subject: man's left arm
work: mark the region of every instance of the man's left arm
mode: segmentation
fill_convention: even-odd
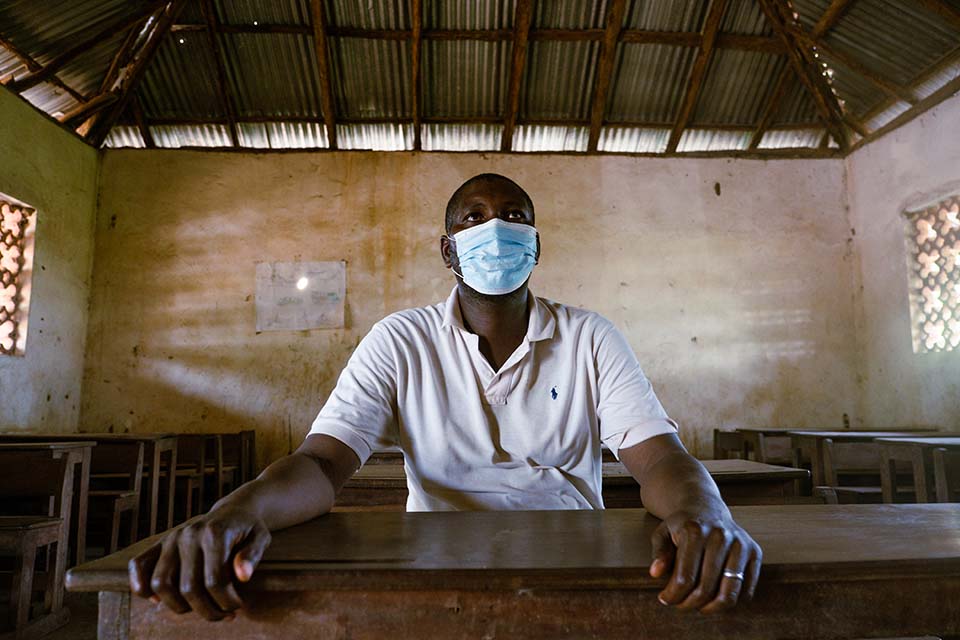
[[[698,609],[703,613],[721,612],[752,598],[757,584],[763,554],[758,544],[734,521],[713,480],[702,464],[689,454],[675,434],[657,435],[618,452],[618,457],[640,485],[644,508],[663,520],[653,535],[653,561],[650,568],[651,576],[660,577],[672,572],[669,581],[659,596],[661,602],[686,610]]]

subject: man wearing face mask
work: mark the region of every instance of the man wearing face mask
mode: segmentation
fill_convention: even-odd
[[[753,597],[762,558],[760,547],[734,522],[708,472],[686,452],[625,339],[611,323],[595,313],[538,298],[527,289],[528,279],[541,255],[531,198],[513,181],[497,174],[481,174],[465,182],[452,196],[446,209],[446,233],[440,240],[442,259],[458,281],[445,303],[395,313],[376,324],[358,346],[299,450],[269,466],[261,476],[219,501],[210,512],[191,526],[169,533],[162,542],[130,561],[131,590],[182,613],[192,610],[213,621],[229,616],[242,605],[233,581],[248,581],[270,540],[269,532],[328,513],[342,484],[377,450],[399,445],[404,454],[409,490],[407,510],[601,509],[601,442],[614,452],[640,484],[644,506],[664,521],[654,534],[652,576],[671,576],[659,599],[666,605],[712,613]]]

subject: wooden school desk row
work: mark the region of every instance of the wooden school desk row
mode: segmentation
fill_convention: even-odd
[[[153,543],[151,539],[68,572],[68,589],[99,592],[99,639],[104,640],[135,638],[177,639],[272,638],[294,633],[298,637],[371,639],[392,638],[670,638],[681,639],[838,638],[960,635],[960,504],[916,505],[796,505],[731,507],[736,520],[764,547],[764,563],[755,601],[717,617],[680,612],[658,604],[657,594],[665,582],[649,577],[650,536],[658,521],[641,510],[424,513],[372,512],[335,513],[277,532],[251,582],[238,587],[247,605],[232,622],[209,623],[194,615],[176,615],[158,604],[128,594],[127,561]]]
[[[742,428],[735,431],[714,431],[715,457],[734,457],[811,468],[813,486],[828,487],[843,500],[854,502],[951,502],[960,500],[960,435],[928,430],[864,431],[857,430],[821,431],[761,428]]]
[[[45,434],[13,432],[0,435],[0,555],[13,558],[8,619],[0,621],[0,637],[35,638],[65,623],[70,614],[62,606],[62,586],[65,567],[84,562],[92,524],[101,524],[107,531],[102,546],[108,552],[116,551],[122,542],[129,543],[173,524],[173,484],[186,474],[196,477],[215,476],[213,495],[217,497],[254,474],[254,442],[252,434],[210,434],[182,437],[180,444],[175,434]],[[177,464],[178,448],[188,460],[200,460],[192,471]],[[36,593],[41,593],[42,602],[34,602]],[[199,456],[191,450],[194,446],[201,448]]]

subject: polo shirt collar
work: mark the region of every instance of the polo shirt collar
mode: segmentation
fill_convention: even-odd
[[[556,327],[556,321],[548,306],[531,292],[529,292],[528,301],[529,315],[528,328],[526,337],[530,342],[534,342],[553,338]],[[466,331],[459,303],[458,287],[454,286],[444,305],[442,328],[451,327]]]

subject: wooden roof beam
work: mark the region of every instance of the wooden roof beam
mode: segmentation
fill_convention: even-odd
[[[794,71],[790,64],[786,64],[783,68],[767,103],[763,114],[751,138],[749,149],[757,149],[764,135],[769,128],[779,110],[783,99],[786,94],[790,78],[794,76]]]
[[[411,67],[412,71],[411,84],[411,94],[412,114],[414,133],[414,151],[422,150],[422,127],[421,116],[422,112],[421,99],[421,76],[422,16],[422,0],[412,0],[411,23]]]
[[[849,149],[849,142],[843,124],[843,112],[834,94],[822,76],[821,71],[805,58],[798,44],[787,28],[785,15],[793,16],[783,0],[759,0],[761,8],[774,32],[784,43],[789,61],[815,103],[819,114],[831,136],[833,136],[844,153]]]
[[[941,0],[919,0],[918,3],[930,12],[935,14],[946,21],[955,29],[960,31],[960,9],[957,8]]]
[[[95,147],[100,147],[114,124],[119,120],[151,61],[152,61],[162,41],[186,4],[187,0],[170,0],[164,7],[155,21],[152,29],[137,52],[133,55],[132,60],[126,68],[118,90],[120,98],[110,108],[107,113],[99,118],[95,126],[91,128],[87,137]]]
[[[853,0],[832,0],[832,1],[814,27],[812,33],[814,38],[818,38],[824,35],[836,25],[853,3]]]
[[[591,117],[588,144],[588,152],[592,153],[597,151],[601,129],[606,110],[609,93],[609,86],[612,78],[617,46],[621,30],[623,18],[625,11],[625,0],[608,0],[606,20],[600,57],[597,70],[594,91],[591,103]]]
[[[714,49],[714,45],[728,0],[713,0],[706,18],[702,32],[702,38],[699,52],[693,64],[684,100],[668,141],[666,152],[671,153],[675,152],[684,131],[694,111]]]
[[[42,82],[46,81],[64,66],[85,52],[140,23],[154,13],[163,3],[154,2],[147,6],[147,10],[140,12],[134,16],[113,22],[96,33],[56,56],[42,68],[23,77],[7,83],[6,86],[16,93],[20,93]]]
[[[511,65],[511,72],[508,91],[504,126],[501,142],[501,151],[507,152],[512,150],[513,135],[518,116],[521,86],[527,51],[528,40],[532,21],[532,0],[518,0],[515,15]]]
[[[235,108],[223,61],[223,57],[218,38],[217,27],[218,22],[211,0],[200,0],[201,10],[207,25],[207,35],[214,59],[217,82],[218,97],[227,119],[231,141],[234,147],[240,147],[238,135]]]
[[[105,92],[98,95],[87,102],[79,105],[66,113],[57,120],[68,125],[73,126],[83,122],[116,102],[120,98],[115,92]]]
[[[321,93],[321,104],[324,122],[327,131],[328,147],[337,150],[336,120],[330,68],[327,45],[327,29],[324,13],[323,0],[311,0],[312,32],[314,40]]]
[[[130,110],[134,118],[137,127],[145,144],[146,148],[150,149],[155,148],[156,145],[145,119],[141,103],[138,97],[134,95],[130,103]]]
[[[14,45],[0,34],[0,48],[4,48],[20,60],[29,71],[34,72],[41,70],[42,66],[37,61]],[[76,100],[81,103],[85,103],[89,98],[64,83],[58,76],[54,74],[50,77],[49,82],[64,90]],[[7,79],[7,82],[12,81],[12,76]]]

